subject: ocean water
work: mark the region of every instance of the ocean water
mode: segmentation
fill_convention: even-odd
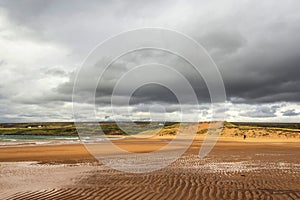
[[[104,140],[108,140],[123,139],[121,138],[112,138],[103,136],[93,137],[83,137],[79,138],[78,136],[59,136],[39,135],[0,135],[0,146],[6,146],[27,145],[36,145],[57,144],[66,144],[87,143],[96,143]]]

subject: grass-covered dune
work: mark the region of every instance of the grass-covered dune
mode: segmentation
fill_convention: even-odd
[[[46,122],[44,123],[40,122],[38,123],[4,123],[0,124],[0,135],[52,135],[63,136],[68,135],[73,136],[78,135],[77,132],[79,130],[84,133],[89,134],[98,134],[119,135],[136,134],[142,131],[144,131],[147,125],[147,129],[156,129],[162,127],[161,123],[157,122],[150,124],[146,122],[135,122],[133,127],[133,123],[129,122],[120,122],[119,125],[123,128],[121,128],[114,122],[87,123],[80,123],[75,125],[73,122]],[[174,124],[173,122],[169,122],[164,124],[165,127]]]
[[[74,123],[68,122],[49,122],[45,123],[6,123],[0,124],[0,135],[58,135],[56,136],[63,135],[77,135],[76,129],[74,125]]]
[[[4,123],[0,124],[0,135],[37,135],[60,136],[77,136],[78,132],[89,135],[97,134],[118,135],[129,135],[141,133],[147,134],[156,130],[159,130],[157,134],[158,136],[171,135],[176,135],[178,130],[179,124],[178,122],[168,122],[164,123],[158,122],[154,122],[150,123],[146,122],[119,122],[118,124],[114,122],[84,123],[75,124],[72,122],[40,122],[38,123]],[[291,136],[295,138],[298,138],[300,134],[300,123],[263,123],[229,122],[225,122],[221,135],[232,137],[239,137],[246,135],[249,137],[266,137],[275,135],[282,137]],[[208,133],[209,123],[207,122],[199,123],[198,131],[197,134],[204,135]]]
[[[227,122],[227,124],[234,125],[240,127],[253,127],[268,128],[272,128],[277,129],[275,128],[282,129],[300,129],[300,123],[275,123],[257,122],[230,122],[232,123]]]

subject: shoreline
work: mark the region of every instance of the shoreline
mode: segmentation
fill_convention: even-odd
[[[53,144],[10,146],[0,146],[0,162],[32,161],[52,162],[53,161],[64,162],[62,161],[70,162],[97,161],[89,152],[85,145],[90,146],[97,145],[101,145],[101,142],[95,143],[84,144],[80,143],[72,144]],[[278,148],[276,147],[285,148],[300,148],[300,140],[279,140],[278,139],[258,141],[258,139],[252,140],[246,140],[240,139],[232,140],[232,138],[222,138],[222,137],[217,140],[213,149],[220,149],[229,147],[236,148],[259,148]],[[162,137],[158,138],[157,137],[149,139],[134,139],[128,138],[120,140],[112,140],[111,142],[124,150],[139,153],[151,152],[160,149],[169,143],[172,138],[168,137]],[[194,139],[189,149],[200,149],[204,140],[203,136]],[[108,153],[109,149],[107,149]]]

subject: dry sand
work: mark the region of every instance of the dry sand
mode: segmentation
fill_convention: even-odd
[[[221,138],[210,154],[206,158],[201,160],[197,156],[203,138],[199,136],[185,154],[179,159],[166,168],[148,174],[131,174],[117,171],[109,168],[96,161],[82,145],[56,145],[9,147],[0,148],[0,199],[135,199],[300,199],[300,142],[281,139],[262,141],[253,139],[244,141],[239,138]],[[136,152],[148,152],[159,148],[168,143],[168,136],[154,139],[145,139],[143,144],[139,142],[143,139],[135,140],[127,140],[113,141],[119,146],[124,149]]]

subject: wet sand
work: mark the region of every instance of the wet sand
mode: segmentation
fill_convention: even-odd
[[[168,167],[154,172],[141,174],[133,174],[116,171],[98,162],[90,155],[83,145],[50,145],[38,146],[4,147],[0,148],[0,199],[300,199],[300,142],[284,140],[268,141],[259,142],[254,140],[250,141],[221,139],[208,156],[201,160],[197,156],[202,142],[201,138],[194,141],[192,145],[182,157]],[[167,138],[162,139],[149,139],[142,144],[133,140],[127,140],[113,141],[121,148],[136,152],[148,152],[159,148],[168,142]]]

